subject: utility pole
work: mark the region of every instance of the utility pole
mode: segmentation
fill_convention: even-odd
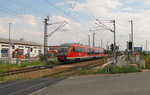
[[[95,32],[93,30],[93,47],[95,47]]]
[[[48,40],[48,36],[47,29],[49,18],[49,16],[47,16],[44,20],[44,55],[47,61],[48,48],[47,50]]]
[[[9,65],[11,63],[11,59],[10,50],[11,43],[10,38],[11,27],[11,23],[9,23],[9,53],[8,51],[9,55],[8,53],[9,61]]]
[[[103,48],[103,40],[101,38],[101,48]]]
[[[141,47],[143,48],[143,43],[141,43]]]
[[[115,60],[117,60],[116,51],[116,31],[115,20],[113,20],[113,24],[114,28],[113,33],[114,31],[114,50],[113,53],[114,51],[114,56]]]
[[[108,44],[108,40],[107,43],[106,48],[108,52],[109,49]]]
[[[130,43],[132,39],[131,38],[131,34],[129,34],[129,41]]]
[[[146,39],[146,54],[148,54],[147,49],[147,45],[149,44]]]
[[[128,64],[129,52],[128,54],[129,42],[127,40],[127,47],[126,51],[127,59],[127,64]]]
[[[108,19],[109,23],[113,23],[114,29],[112,29],[107,26],[101,22],[97,19],[95,19],[99,22],[99,26],[100,26],[106,30],[108,30],[114,33],[114,45],[113,52],[113,56],[116,62],[117,59],[116,52],[116,29],[115,20],[109,20]],[[95,24],[97,24],[96,22]]]
[[[44,20],[44,55],[46,60],[47,60],[48,50],[48,46],[47,48],[48,44],[48,38],[54,33],[67,24],[69,23],[65,21],[66,20],[54,23],[50,23],[49,25],[48,20],[49,22],[49,16],[47,16]],[[47,32],[47,26],[50,25],[55,24],[59,24],[60,22],[60,25],[53,31],[49,34]]]
[[[132,23],[131,24],[131,37],[132,47],[134,47],[133,44],[134,46],[133,39],[133,21],[132,20],[128,22]],[[133,48],[132,49],[133,51]]]
[[[90,35],[88,35],[88,44],[90,47]]]

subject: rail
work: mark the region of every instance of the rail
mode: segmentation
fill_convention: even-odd
[[[57,65],[43,65],[41,66],[35,66],[21,69],[16,70],[12,70],[4,72],[2,72],[0,73],[0,77],[11,75],[23,73],[34,71],[40,70],[48,68],[52,68],[56,66]]]
[[[49,75],[51,75],[59,73],[65,72],[69,70],[81,68],[82,69],[88,69],[93,68],[100,65],[104,65],[102,64],[105,63],[105,62],[108,57],[104,58],[100,60],[98,59],[99,60],[95,60],[80,62],[72,64],[67,64],[63,65],[65,64],[59,65],[50,65],[36,66],[26,68],[15,70],[8,71],[0,73],[0,77],[2,77],[12,75],[23,73],[35,71],[42,70],[50,68],[54,68],[54,70],[56,66],[56,69],[60,69],[62,70],[57,70],[54,72]],[[66,65],[71,66],[64,69],[63,70],[63,66],[68,66]]]

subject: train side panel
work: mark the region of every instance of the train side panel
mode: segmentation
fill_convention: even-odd
[[[77,44],[73,44],[69,46],[65,46],[69,48],[65,50],[68,50],[66,51],[65,52],[65,54],[62,54],[63,51],[64,53],[63,48],[64,48],[62,45],[62,52],[61,49],[58,55],[58,60],[63,61],[76,61],[90,59],[103,57],[104,55],[104,50],[99,48],[95,48],[87,46],[85,46]]]

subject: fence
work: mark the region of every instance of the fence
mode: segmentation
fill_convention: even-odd
[[[39,60],[37,59],[24,59],[12,58],[8,59],[10,58],[0,58],[0,63],[9,64],[9,63],[12,64],[16,64],[20,65],[21,62],[26,61],[30,61]]]

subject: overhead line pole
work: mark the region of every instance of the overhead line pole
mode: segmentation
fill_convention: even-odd
[[[107,43],[106,48],[108,52],[109,49],[108,44],[108,40]]]
[[[95,47],[95,32],[93,30],[93,47]]]
[[[88,44],[90,47],[90,35],[88,35]]]
[[[148,54],[147,49],[147,45],[149,44],[146,39],[146,54]]]
[[[11,43],[10,40],[10,35],[11,27],[11,23],[9,23],[9,55],[8,53],[9,60],[9,65],[11,63],[10,60],[11,61],[10,48]]]
[[[49,20],[49,16],[47,16],[44,20],[44,52],[45,60],[47,60],[48,50],[48,46],[47,48],[48,44],[48,38],[54,33],[67,24],[69,23],[65,21],[61,22],[63,23],[60,22],[52,23],[49,24],[48,22]],[[51,33],[49,35],[47,32],[47,26],[50,25],[54,24],[58,24],[58,23],[62,23]]]
[[[103,48],[103,40],[101,38],[101,48]]]
[[[101,27],[105,28],[105,29],[110,31],[114,33],[114,44],[113,55],[115,60],[117,60],[116,51],[116,29],[115,20],[108,20],[112,22],[109,23],[113,23],[114,29],[113,30],[101,22],[97,19],[96,20],[100,23],[98,24],[103,25]],[[97,23],[96,22],[96,24],[97,24]]]
[[[133,39],[133,21],[132,20],[128,22],[132,23],[131,24],[131,37],[132,47],[134,47],[133,44],[134,46]],[[133,48],[132,49],[133,51]]]
[[[114,32],[113,30],[114,34],[114,50],[113,53],[114,51],[114,55],[115,61],[117,59],[116,52],[116,31],[115,20],[113,20]]]
[[[48,37],[47,28],[49,19],[48,15],[44,20],[44,55],[47,61],[47,55],[48,51],[47,47],[48,43]]]

